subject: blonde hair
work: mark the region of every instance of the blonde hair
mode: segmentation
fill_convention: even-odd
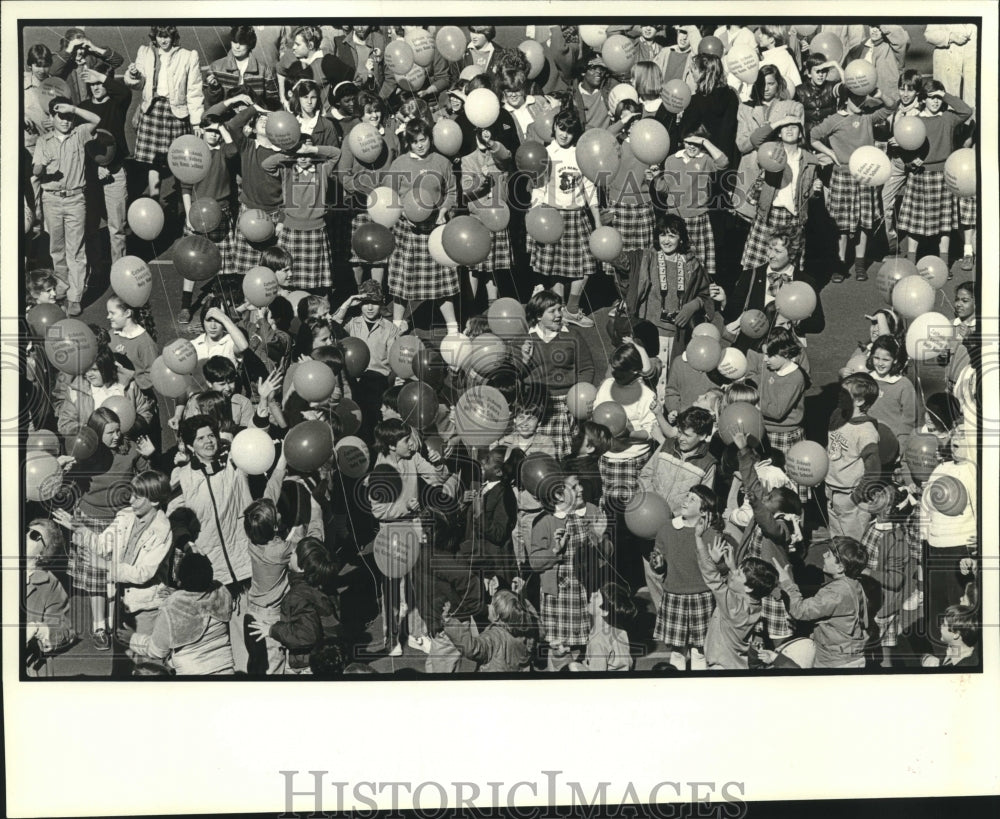
[[[663,81],[662,70],[653,61],[640,61],[633,66],[631,73],[631,83],[638,93],[640,100],[650,100],[659,98]]]
[[[748,403],[754,406],[759,406],[760,398],[760,393],[756,386],[744,381],[736,381],[723,388],[723,393],[719,408],[722,409],[735,403],[740,402]]]

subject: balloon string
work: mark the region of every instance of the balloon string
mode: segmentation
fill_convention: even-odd
[[[953,304],[945,292],[943,288],[938,291],[941,295],[944,301],[950,309],[954,310]]]
[[[191,26],[194,33],[203,61],[207,64],[209,63],[206,52],[200,40],[200,37],[198,33],[197,27]]]
[[[133,62],[132,58],[130,54],[129,49],[122,30],[120,26],[116,26],[116,30],[117,30],[122,41],[123,46],[123,50],[129,64]]]

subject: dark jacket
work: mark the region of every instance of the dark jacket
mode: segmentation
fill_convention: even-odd
[[[304,575],[298,572],[289,572],[289,589],[281,603],[281,620],[271,626],[269,635],[288,649],[288,663],[291,668],[299,669],[308,667],[310,652],[322,644],[326,635],[334,630],[337,624],[336,609],[330,597],[321,590],[306,583]]]
[[[764,312],[773,327],[776,314],[776,304],[773,300],[765,306],[764,302],[767,289],[767,264],[763,264],[750,271],[744,271],[735,284],[726,306],[726,320],[734,320],[747,310],[755,309]],[[797,334],[820,333],[825,329],[825,318],[820,301],[817,297],[817,306],[812,315],[797,324]],[[801,281],[807,283],[818,293],[820,289],[813,280],[796,269],[793,275],[793,281]]]

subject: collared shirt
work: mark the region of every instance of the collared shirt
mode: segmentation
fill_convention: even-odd
[[[772,270],[769,265],[766,271],[767,278],[764,296],[764,305],[766,306],[774,301],[777,293],[785,283],[789,283],[793,281],[794,273],[794,267],[791,263],[781,270]],[[772,285],[778,285],[772,290]]]
[[[58,171],[62,174],[62,178],[42,183],[42,190],[81,190],[85,184],[84,168],[85,164],[84,143],[90,140],[90,132],[78,126],[65,137],[53,131],[38,138],[33,158],[33,165],[43,165],[45,174],[52,174]]]
[[[504,104],[504,108],[512,115],[522,133],[526,133],[528,128],[534,123],[534,117],[528,107],[534,104],[535,100],[534,96],[526,96],[524,102],[519,108],[515,108],[506,103]]]

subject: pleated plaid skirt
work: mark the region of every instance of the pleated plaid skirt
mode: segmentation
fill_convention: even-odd
[[[715,604],[711,590],[699,593],[681,594],[665,592],[658,608],[653,637],[671,647],[681,649],[691,646],[699,648],[703,648],[708,626]]]
[[[688,231],[691,249],[701,262],[709,276],[714,278],[716,271],[716,251],[715,238],[711,228],[709,217],[706,212],[696,217],[689,217],[684,220]]]
[[[277,244],[277,239],[273,238],[266,242],[258,243],[248,241],[238,227],[239,217],[233,222],[232,233],[232,239],[233,273],[243,275],[251,268],[260,264],[261,254],[264,249]],[[280,210],[276,210],[267,214],[276,225],[281,215]],[[249,208],[241,202],[239,212],[240,216]]]
[[[879,189],[875,187],[862,187],[852,178],[848,165],[834,165],[831,180],[826,199],[827,211],[837,224],[840,233],[855,233],[859,227],[871,230],[875,225],[879,216]]]
[[[332,286],[332,261],[330,244],[325,227],[310,229],[300,229],[284,227],[277,243],[293,256],[292,270],[286,286],[289,289],[313,289],[328,288]]]
[[[780,231],[788,233],[790,240],[789,255],[792,263],[799,267],[803,248],[803,233],[798,224],[797,217],[782,207],[770,207],[764,220],[756,219],[752,223],[741,260],[741,267],[745,270],[751,270],[767,262],[768,243],[773,232]]]
[[[435,226],[416,226],[404,216],[393,227],[396,246],[388,261],[388,288],[391,295],[400,300],[426,300],[452,297],[459,292],[457,270],[438,265],[429,254],[428,237]]]
[[[73,588],[89,594],[106,594],[108,581],[107,565],[105,561],[97,559],[92,550],[84,541],[84,532],[78,531],[72,534],[68,570],[73,582]],[[101,533],[112,523],[113,517],[107,520],[89,519],[85,525],[89,533]]]
[[[974,195],[970,197],[962,197],[958,198],[960,227],[967,228],[975,227],[977,223],[977,196]]]
[[[159,97],[153,100],[148,110],[139,117],[134,156],[135,161],[150,164],[164,164],[170,145],[177,137],[193,132],[188,120],[175,117],[172,113],[167,98]]]
[[[612,225],[622,236],[624,251],[649,249],[653,245],[655,226],[653,210],[651,205],[617,203],[609,205],[609,209],[614,217]]]
[[[212,230],[206,233],[201,233],[190,228],[185,220],[183,235],[204,235],[214,243],[220,250],[222,264],[219,272],[220,276],[235,274],[234,266],[233,233],[234,228],[227,203],[219,203],[222,211],[222,217],[218,225]]]
[[[783,453],[787,453],[794,444],[805,439],[804,430],[800,427],[775,429],[765,425],[766,430],[771,447],[777,449]]]
[[[771,639],[777,641],[786,639],[792,636],[794,632],[792,621],[785,606],[783,599],[769,595],[762,598],[762,616]]]
[[[513,266],[511,246],[507,228],[491,234],[491,247],[489,255],[482,263],[473,267],[472,270],[477,273],[490,273],[500,270],[510,270]]]
[[[898,221],[898,229],[918,236],[934,236],[950,232],[959,228],[959,200],[946,186],[943,171],[927,170],[921,173],[910,174],[900,209]]]
[[[575,420],[569,413],[565,395],[552,395],[550,397],[548,409],[537,429],[538,434],[551,436],[555,444],[557,460],[561,460],[567,456],[571,449]]]
[[[560,211],[564,224],[564,233],[559,242],[552,244],[538,243],[529,236],[527,240],[531,266],[537,274],[547,277],[569,279],[579,279],[597,272],[597,261],[589,251],[589,238],[592,231],[587,213],[582,209]]]
[[[540,616],[545,639],[551,644],[560,644],[569,646],[585,644],[588,638],[590,627],[585,589],[574,575],[570,563],[558,568],[558,591],[557,595],[541,594]]]

